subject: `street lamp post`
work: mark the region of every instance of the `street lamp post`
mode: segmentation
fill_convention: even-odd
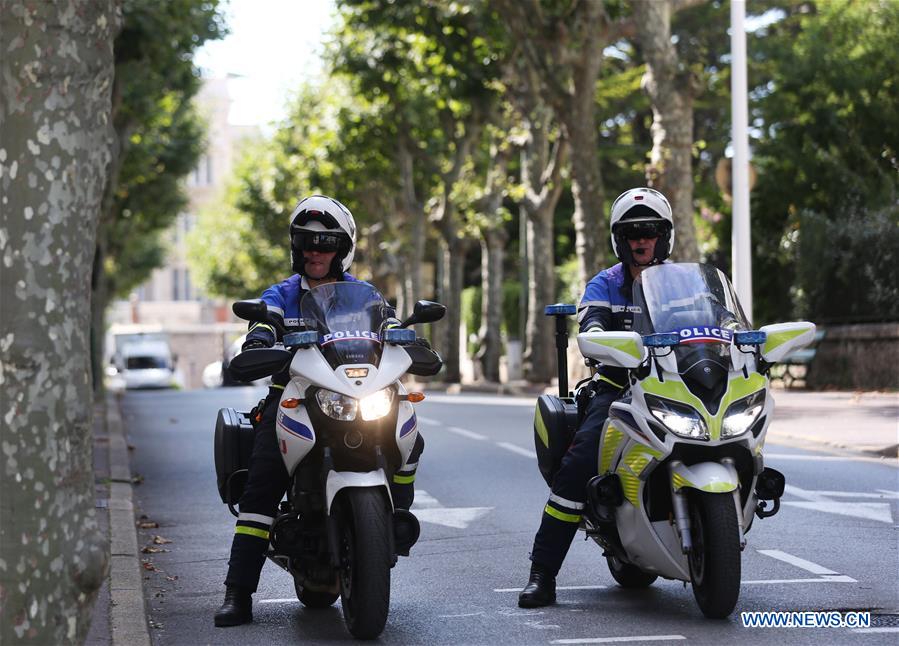
[[[732,277],[738,297],[748,317],[752,320],[753,314],[749,188],[749,163],[746,48],[745,22],[745,0],[731,0],[731,29],[732,65],[731,83],[732,95],[732,139],[733,143],[732,188]]]

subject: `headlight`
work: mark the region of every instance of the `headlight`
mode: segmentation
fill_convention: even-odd
[[[673,433],[682,437],[705,440],[709,439],[709,432],[703,419],[697,411],[689,406],[649,395],[645,395],[646,402],[652,414]]]
[[[394,389],[389,387],[370,395],[360,400],[360,407],[363,420],[369,421],[380,418],[388,414],[391,409],[394,397]]]
[[[342,421],[351,421],[355,419],[359,402],[355,398],[325,389],[321,389],[316,392],[316,400],[321,410],[328,416],[334,419]]]
[[[734,437],[747,431],[757,419],[764,408],[765,402],[765,391],[761,390],[735,402],[727,410],[724,417],[721,433],[722,437]]]

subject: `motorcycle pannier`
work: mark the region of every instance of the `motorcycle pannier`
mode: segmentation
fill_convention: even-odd
[[[559,468],[562,459],[571,443],[576,430],[578,414],[576,402],[570,398],[563,399],[552,395],[542,395],[537,400],[534,422],[534,436],[539,469],[547,484],[551,486],[555,474]]]
[[[231,408],[223,408],[218,411],[215,430],[214,445],[214,454],[218,488],[222,501],[233,505],[238,503],[247,479],[247,471],[254,441],[254,431],[248,413],[239,412]]]

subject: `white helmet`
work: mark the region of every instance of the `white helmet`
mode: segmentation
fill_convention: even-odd
[[[624,192],[614,201],[611,208],[610,227],[612,247],[617,258],[626,264],[636,265],[627,239],[636,235],[647,237],[657,237],[653,258],[649,264],[658,264],[670,256],[674,246],[674,226],[671,206],[666,198],[660,192],[650,188],[635,188]]]
[[[290,215],[290,237],[292,270],[304,276],[305,265],[302,250],[316,249],[324,251],[335,251],[336,255],[329,271],[328,275],[339,279],[348,270],[353,260],[356,240],[356,227],[354,219],[348,208],[335,199],[321,195],[312,195],[300,201]]]

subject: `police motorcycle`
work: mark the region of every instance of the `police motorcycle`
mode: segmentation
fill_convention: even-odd
[[[340,598],[345,622],[353,637],[371,640],[383,631],[389,610],[390,572],[399,555],[408,555],[419,534],[419,523],[411,511],[393,508],[389,484],[413,449],[418,431],[413,403],[424,399],[423,393],[408,392],[399,379],[405,374],[435,375],[443,365],[440,356],[408,326],[440,320],[446,311],[443,305],[427,301],[416,302],[413,314],[397,328],[381,330],[386,304],[375,289],[365,283],[337,282],[310,289],[301,300],[301,331],[288,334],[260,299],[234,303],[233,310],[242,319],[273,324],[284,346],[246,351],[234,358],[230,368],[235,379],[250,381],[275,374],[289,364],[290,380],[281,397],[276,419],[276,435],[291,482],[272,527],[267,557],[293,576],[298,599],[307,607],[324,609]],[[220,495],[233,514],[244,487],[253,440],[254,414],[220,409],[215,432],[215,461]]]
[[[697,602],[705,617],[727,617],[737,605],[741,576],[741,554],[754,517],[765,518],[777,513],[786,481],[781,473],[764,465],[763,448],[775,405],[769,389],[769,368],[814,340],[815,324],[808,322],[777,323],[753,330],[726,275],[710,265],[668,263],[646,268],[634,285],[635,331],[579,333],[576,340],[585,360],[628,369],[629,385],[624,397],[611,405],[598,448],[598,474],[589,481],[581,529],[603,549],[611,575],[624,588],[646,588],[659,577],[690,582]],[[578,408],[565,379],[566,316],[576,312],[573,305],[547,306],[546,313],[555,317],[560,362],[560,396],[544,395],[538,399],[535,416],[535,441],[541,473],[550,484],[578,423]],[[589,379],[578,394],[590,396]]]

